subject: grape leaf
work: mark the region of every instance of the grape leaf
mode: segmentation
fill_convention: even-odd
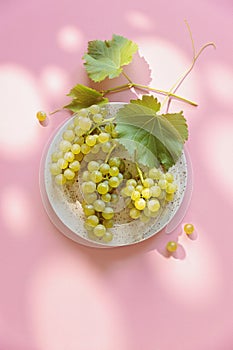
[[[143,94],[142,99],[132,100],[130,100],[130,103],[134,103],[135,104],[144,106],[150,108],[156,112],[158,112],[159,111],[161,106],[160,102],[158,102],[157,98],[153,97],[155,96],[148,95],[144,95]]]
[[[88,50],[86,54],[84,54],[83,58],[85,61],[84,65],[89,76],[94,82],[99,82],[103,80],[107,77],[111,79],[119,76],[122,71],[122,66],[127,65],[132,61],[133,54],[137,52],[138,48],[137,44],[130,40],[121,36],[117,35],[113,35],[112,40],[106,41],[96,40],[88,42]]]
[[[94,104],[100,104],[107,103],[108,99],[103,97],[101,93],[98,91],[94,89],[88,87],[81,84],[78,84],[72,88],[67,96],[69,96],[73,98],[71,102],[67,105],[63,107],[74,112],[76,112],[80,109],[82,108],[86,108]]]
[[[183,145],[188,136],[187,124],[182,112],[178,113],[161,115],[155,113],[155,109],[147,107],[145,104],[132,102],[127,104],[118,111],[116,118],[116,129],[119,134],[119,142],[125,146],[131,155],[136,153],[137,160],[142,164],[150,167],[157,166],[159,162],[167,170],[176,163],[182,153]],[[153,107],[152,99],[149,100],[149,105]]]

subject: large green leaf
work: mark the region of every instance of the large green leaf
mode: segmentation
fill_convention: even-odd
[[[186,121],[182,113],[161,115],[156,114],[155,110],[148,107],[143,104],[130,103],[121,108],[118,112],[116,118],[117,127],[116,128],[119,134],[119,142],[125,146],[131,155],[136,154],[139,162],[150,167],[161,163],[166,170],[177,162],[182,152],[184,142],[187,138],[188,134]]]
[[[88,42],[88,51],[83,57],[85,61],[84,65],[89,76],[93,81],[98,82],[103,81],[107,76],[111,79],[119,76],[122,71],[122,66],[127,65],[132,61],[133,54],[138,50],[137,44],[121,36],[117,35],[113,35],[112,40],[106,41],[96,40]]]
[[[132,100],[130,100],[130,103],[136,104],[147,107],[151,109],[156,112],[158,112],[159,111],[161,106],[160,102],[158,102],[157,98],[151,95],[144,95],[143,94],[142,99]]]
[[[63,107],[74,112],[76,112],[80,109],[82,108],[86,108],[94,104],[100,104],[107,103],[108,99],[103,97],[101,93],[94,89],[88,87],[81,84],[77,84],[74,88],[72,88],[67,96],[69,96],[73,98],[73,99],[70,104],[69,104]]]

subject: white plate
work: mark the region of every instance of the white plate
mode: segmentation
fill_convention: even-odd
[[[40,169],[40,185],[43,202],[46,210],[51,220],[63,234],[75,241],[82,244],[94,247],[99,247],[103,248],[130,245],[140,242],[153,236],[164,228],[174,217],[182,203],[187,185],[187,164],[184,151],[177,163],[169,171],[173,173],[174,179],[178,186],[178,189],[172,202],[167,203],[160,213],[159,218],[151,220],[149,224],[142,223],[138,220],[135,220],[121,224],[116,224],[111,230],[113,233],[113,240],[107,244],[98,240],[94,241],[89,238],[87,232],[84,227],[84,217],[81,205],[77,199],[76,192],[67,194],[67,190],[63,187],[57,186],[54,182],[49,169],[51,162],[51,154],[58,150],[58,146],[62,138],[63,133],[72,119],[71,117],[68,121],[63,124],[55,134],[46,149],[42,158]],[[106,107],[110,116],[114,116],[119,108],[122,107],[123,103],[109,103]]]

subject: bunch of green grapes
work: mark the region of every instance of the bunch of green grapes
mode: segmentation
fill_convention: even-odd
[[[71,123],[67,127],[62,136],[62,139],[59,145],[59,151],[52,154],[52,162],[50,166],[50,173],[54,176],[56,184],[63,185],[67,182],[74,180],[75,176],[78,172],[80,168],[80,163],[84,156],[91,152],[95,154],[101,150],[106,153],[109,152],[112,146],[112,141],[117,137],[117,133],[115,130],[115,126],[112,122],[105,119],[106,115],[106,109],[102,108],[97,105],[92,105],[91,107],[82,109],[76,113]]]
[[[174,194],[177,190],[177,186],[174,182],[174,179],[172,173],[164,173],[159,169],[155,168],[151,168],[148,173],[144,174],[139,170],[140,174],[139,174],[138,178],[134,178],[128,179],[125,186],[121,191],[122,196],[126,198],[127,204],[130,209],[129,214],[132,219],[139,219],[143,222],[148,222],[151,217],[156,217],[164,201],[168,202],[173,200]]]
[[[92,160],[88,162],[86,170],[83,171],[82,175],[81,192],[83,195],[83,209],[85,216],[85,227],[89,233],[90,237],[92,234],[94,238],[99,238],[106,242],[112,241],[112,233],[107,229],[113,227],[114,221],[114,211],[113,204],[118,201],[118,196],[117,189],[123,181],[123,175],[120,171],[122,167],[122,160],[117,157],[111,157],[108,161],[98,160]]]

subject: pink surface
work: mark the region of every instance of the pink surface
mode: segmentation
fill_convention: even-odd
[[[233,233],[231,221],[233,205],[232,166],[233,144],[232,95],[232,1],[179,1],[91,1],[79,2],[74,0],[0,1],[0,73],[1,115],[0,142],[1,163],[0,216],[0,350],[229,350],[233,349],[232,316],[233,304],[232,259]],[[82,67],[81,58],[88,40],[110,38],[113,32],[136,40],[150,65],[153,86],[168,89],[191,61],[191,46],[183,20],[189,20],[197,47],[208,41],[215,41],[218,50],[208,49],[203,55],[192,74],[179,91],[182,95],[199,103],[197,110],[177,103],[178,108],[184,108],[191,129],[188,147],[194,171],[194,189],[191,204],[183,222],[193,222],[197,230],[197,240],[191,240],[181,232],[181,224],[171,236],[162,234],[135,246],[104,251],[81,246],[64,237],[51,223],[42,206],[38,182],[39,165],[45,143],[67,114],[58,114],[46,129],[40,128],[34,117],[37,110],[42,109],[50,111],[67,102],[65,95],[71,86],[77,82],[86,83],[87,79]],[[165,257],[164,248],[168,240],[178,238],[183,255],[178,259]],[[139,64],[134,73],[141,82],[148,82],[148,68]],[[128,100],[129,95],[111,95],[112,100]]]

